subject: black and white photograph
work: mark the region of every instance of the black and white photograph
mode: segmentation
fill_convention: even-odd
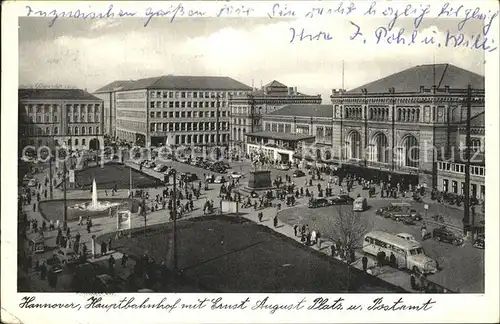
[[[71,8],[29,1],[18,7],[17,32],[17,65],[10,83],[17,83],[17,96],[10,102],[12,119],[2,118],[2,128],[11,127],[7,136],[2,130],[2,205],[9,205],[10,226],[1,233],[10,232],[13,275],[9,279],[19,297],[15,302],[19,308],[43,308],[43,298],[65,293],[85,297],[81,305],[106,308],[96,296],[113,296],[121,306],[132,303],[128,294],[146,293],[153,297],[162,294],[219,295],[221,299],[196,297],[191,308],[264,310],[341,309],[340,300],[328,294],[371,296],[363,310],[430,309],[436,298],[485,293],[493,287],[498,298],[498,281],[488,282],[486,273],[498,275],[498,249],[498,209],[488,207],[498,203],[498,139],[490,137],[490,129],[498,126],[498,71],[498,4],[479,1],[460,7],[451,3],[403,5],[398,10],[390,0],[363,4],[356,2],[278,3],[213,2],[198,8],[187,2],[146,4],[136,11],[103,2],[97,8],[75,2]],[[278,305],[280,299],[252,298],[252,293],[273,296],[284,293],[301,295],[294,304]],[[224,301],[227,294],[248,294],[247,300]],[[395,297],[386,303],[374,296],[404,296],[407,304]],[[484,243],[490,233],[495,237],[492,248]],[[9,157],[4,157],[4,146],[9,145]],[[263,14],[251,5],[265,7]]]

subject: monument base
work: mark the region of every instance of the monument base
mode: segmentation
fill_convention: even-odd
[[[248,187],[255,190],[272,187],[272,183],[270,174],[270,170],[251,170],[249,176]]]

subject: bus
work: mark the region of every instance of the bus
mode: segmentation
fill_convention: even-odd
[[[367,199],[363,197],[358,197],[354,200],[353,205],[353,211],[363,212],[364,211],[368,208],[367,201]]]
[[[376,256],[380,252],[384,252],[388,258],[392,253],[395,254],[397,267],[401,269],[405,268],[416,273],[428,274],[437,272],[437,262],[431,258],[425,255],[423,248],[419,242],[409,241],[401,238],[396,235],[382,231],[373,231],[368,233],[364,236],[363,249],[364,252],[370,255]]]

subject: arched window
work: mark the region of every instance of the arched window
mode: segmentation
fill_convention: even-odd
[[[49,127],[46,127],[45,130],[45,135],[50,135],[50,131]]]
[[[92,129],[92,127],[89,127],[88,134],[93,134]]]
[[[348,150],[348,152],[347,156],[352,159],[357,159],[361,158],[361,137],[358,131],[352,131],[349,135],[347,144],[346,146]]]
[[[397,120],[400,121],[401,121],[402,117],[402,113],[401,109],[398,109],[398,113]]]
[[[388,139],[387,138],[385,134],[381,133],[377,133],[374,137],[372,143],[372,149],[373,147],[372,156],[372,160],[377,162],[386,163],[389,161]]]
[[[85,135],[86,131],[85,127],[83,126],[82,125],[81,134],[84,135]]]
[[[79,134],[79,129],[80,128],[76,127],[74,129],[74,134],[77,135]]]
[[[374,118],[373,113],[373,108],[370,108],[369,113],[369,118],[372,119]]]
[[[85,146],[86,144],[86,140],[84,139],[82,139],[82,145]]]
[[[58,127],[56,127],[58,126],[54,127],[54,135],[58,135]]]
[[[77,139],[74,140],[75,144],[75,145],[79,145],[79,140]]]
[[[416,109],[416,121],[419,122],[420,120],[420,109]]]
[[[413,167],[418,167],[419,165],[419,156],[420,150],[418,140],[412,135],[407,135],[403,140],[404,165],[406,166]]]
[[[99,134],[99,126],[96,126],[96,130],[95,133],[98,134]],[[164,129],[165,132],[167,130],[165,126]]]

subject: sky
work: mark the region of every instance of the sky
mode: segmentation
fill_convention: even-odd
[[[388,20],[383,18],[359,19],[354,21],[369,40],[367,44],[349,39],[356,29],[348,20],[334,19],[299,20],[295,19],[242,18],[212,18],[178,19],[171,23],[166,19],[155,18],[148,26],[144,28],[144,18],[129,18],[102,20],[80,20],[59,18],[55,24],[49,28],[49,19],[24,17],[19,19],[19,85],[32,86],[36,84],[69,86],[86,89],[91,92],[115,80],[127,80],[171,74],[176,75],[210,75],[229,76],[250,86],[258,87],[273,80],[277,80],[306,94],[321,94],[325,104],[333,88],[354,88],[418,64],[447,63],[484,75],[484,55],[482,51],[463,48],[438,47],[434,45],[404,45],[374,44],[374,32],[378,27],[387,25]],[[458,20],[429,18],[423,20],[418,30],[419,39],[426,35],[435,35],[435,39],[442,39],[446,30],[456,31]],[[330,33],[332,40],[294,42],[290,43],[292,36],[291,27],[298,31],[303,28],[308,34],[316,34],[321,31]],[[413,29],[413,20],[399,18],[393,30],[405,28],[408,38]],[[481,27],[480,23],[468,22],[462,31],[467,34],[477,33]],[[342,80],[342,65],[344,65],[344,77]]]

